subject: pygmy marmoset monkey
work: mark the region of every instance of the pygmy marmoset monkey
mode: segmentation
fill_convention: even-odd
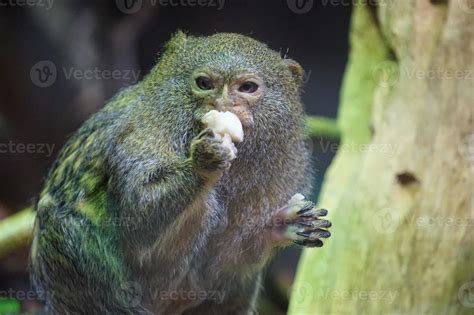
[[[264,44],[243,35],[220,33],[207,37],[194,37],[178,32],[168,43],[158,63],[141,82],[122,91],[80,128],[64,147],[52,168],[36,205],[37,216],[30,258],[32,281],[40,297],[45,299],[46,312],[57,314],[246,314],[253,310],[258,291],[261,270],[276,249],[294,243],[311,247],[323,246],[320,238],[329,237],[329,221],[320,219],[328,211],[316,208],[298,192],[308,194],[311,181],[310,157],[304,141],[304,113],[300,99],[304,71],[296,61],[284,58]],[[210,110],[235,113],[243,128],[244,140],[235,144],[236,152],[201,121]]]

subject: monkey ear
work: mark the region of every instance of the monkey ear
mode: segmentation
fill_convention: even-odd
[[[295,81],[300,88],[303,85],[304,81],[305,72],[301,65],[297,62],[291,59],[284,59],[282,60],[284,64],[290,71]]]
[[[175,52],[180,50],[184,48],[187,40],[187,36],[183,31],[179,30],[172,36],[172,37],[165,46],[165,50],[171,52]]]

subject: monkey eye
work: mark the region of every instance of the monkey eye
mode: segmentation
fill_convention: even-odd
[[[242,84],[238,89],[240,92],[249,93],[254,93],[259,87],[257,84],[251,81],[247,81],[243,83]]]
[[[196,78],[196,85],[202,90],[211,90],[215,87],[214,86],[211,79],[208,77],[204,76],[200,76]]]

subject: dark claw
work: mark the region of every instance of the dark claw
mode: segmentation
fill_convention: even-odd
[[[331,236],[331,233],[329,231],[323,230],[318,230],[313,232],[316,232],[317,237],[320,238],[327,238]]]
[[[322,217],[327,215],[328,211],[325,209],[320,209],[313,211],[315,212],[307,213],[310,209],[303,211],[305,212],[300,212],[304,209],[301,210],[296,213],[300,215],[300,217],[306,218],[313,217]]]
[[[296,232],[297,235],[305,237],[310,237],[311,233],[311,231],[305,231],[303,232]]]
[[[327,238],[331,236],[331,233],[328,231],[320,229],[315,229],[317,230],[310,231],[296,232],[296,234],[303,237],[312,238]]]
[[[323,220],[318,219],[311,221],[305,220],[307,221],[301,221],[297,223],[299,224],[306,227],[317,228],[327,228],[331,227],[332,223],[330,221],[326,220]],[[310,222],[312,223],[309,223]]]
[[[320,216],[326,216],[328,212],[328,210],[324,209],[320,209],[316,210],[316,211],[315,215],[319,217]]]
[[[323,246],[323,242],[321,240],[317,239],[315,240],[295,240],[294,243],[300,246],[313,247],[321,247]]]
[[[305,245],[305,246],[310,247],[321,247],[323,246],[323,242],[321,240],[317,239],[318,240],[311,241],[307,241]]]
[[[319,227],[328,228],[332,226],[332,225],[331,221],[327,220],[320,220],[318,221],[317,221],[316,225]]]
[[[308,201],[303,208],[302,208],[296,213],[299,215],[304,213],[314,208],[315,204],[313,203],[314,202]]]
[[[326,220],[319,220],[319,219],[315,221],[307,221],[309,220],[303,221],[298,221],[298,224],[301,226],[311,228],[327,228],[331,227],[332,223],[330,221]]]
[[[305,227],[309,227],[312,228],[313,226],[313,224],[307,222],[301,221],[299,222],[298,223],[298,224]]]

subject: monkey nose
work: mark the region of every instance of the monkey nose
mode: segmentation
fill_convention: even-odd
[[[234,103],[232,100],[226,97],[224,98],[222,97],[215,100],[214,105],[215,108],[220,111],[224,111],[232,107],[233,107]]]

